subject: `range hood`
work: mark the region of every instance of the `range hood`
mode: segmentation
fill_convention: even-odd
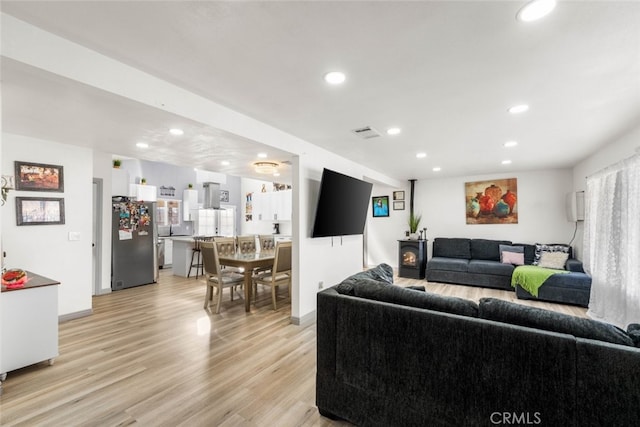
[[[203,209],[220,209],[220,184],[213,182],[203,182],[204,194],[204,202]]]

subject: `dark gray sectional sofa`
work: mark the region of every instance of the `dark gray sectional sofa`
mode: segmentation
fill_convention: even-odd
[[[504,264],[500,262],[500,245],[524,246],[524,260],[526,265],[532,265],[535,254],[535,245],[514,243],[510,241],[500,240],[456,238],[437,238],[433,240],[432,257],[428,262],[426,269],[426,280],[433,282],[440,282],[501,289],[508,290],[515,290],[518,298],[525,299],[536,299],[546,301],[577,305],[587,307],[589,302],[591,283],[591,278],[584,272],[582,264],[579,260],[571,258],[571,251],[565,267],[571,273],[551,276],[539,290],[538,297],[533,296],[518,286],[514,289],[511,285],[511,278],[514,268],[512,264]]]
[[[634,347],[634,336],[610,325],[489,298],[481,300],[480,304],[457,298],[449,298],[393,285],[379,271],[392,271],[390,266],[379,266],[376,273],[363,272],[319,293],[317,300],[317,368],[316,403],[321,415],[346,420],[358,426],[492,426],[505,420],[527,420],[537,425],[560,426],[635,426],[640,418],[640,391],[637,374],[640,370],[640,349]]]

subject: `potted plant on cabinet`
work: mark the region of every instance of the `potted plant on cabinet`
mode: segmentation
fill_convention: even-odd
[[[417,240],[418,236],[417,232],[421,219],[421,214],[416,214],[412,212],[411,211],[409,218],[409,222],[408,222],[410,234],[409,238],[413,240]]]
[[[146,185],[146,178],[141,178],[141,185]]]
[[[121,164],[121,160],[119,159],[114,159],[113,162],[113,168],[117,168],[116,169],[120,168]]]

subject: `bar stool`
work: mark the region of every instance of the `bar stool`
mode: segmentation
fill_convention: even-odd
[[[196,279],[198,279],[198,270],[200,270],[201,274],[204,274],[203,265],[201,255],[201,243],[207,239],[203,236],[194,236],[193,238],[194,240],[192,248],[191,264],[189,270],[187,277],[190,277],[191,271],[194,266],[196,269]],[[193,262],[195,258],[195,263]]]

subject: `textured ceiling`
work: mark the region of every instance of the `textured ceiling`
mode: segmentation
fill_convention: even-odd
[[[553,13],[542,21],[524,24],[515,20],[516,13],[524,1],[229,2],[2,2],[3,12],[154,75],[235,110],[398,179],[433,177],[435,165],[443,169],[434,176],[468,175],[571,166],[639,123],[640,109],[640,2],[560,2]],[[3,129],[75,142],[79,135],[107,151],[118,141],[148,140],[154,149],[137,155],[142,158],[241,174],[257,151],[267,150],[278,160],[286,160],[287,155],[202,125],[41,72],[23,70],[23,65],[3,61]],[[175,123],[190,129],[196,137],[177,145],[164,131]],[[347,82],[342,87],[327,87],[321,75],[336,68],[347,73]],[[242,157],[242,169],[226,171],[218,166],[216,153]],[[364,140],[352,135],[351,129],[370,125],[383,133],[381,137]],[[523,101],[531,106],[528,113],[510,116],[506,108]],[[48,115],[28,105],[55,104],[56,114]],[[384,134],[385,128],[399,125],[403,133],[392,137]],[[517,140],[520,144],[511,150],[502,147],[506,140]],[[427,152],[426,159],[415,159],[416,152]],[[500,164],[505,159],[513,160],[509,166]]]

